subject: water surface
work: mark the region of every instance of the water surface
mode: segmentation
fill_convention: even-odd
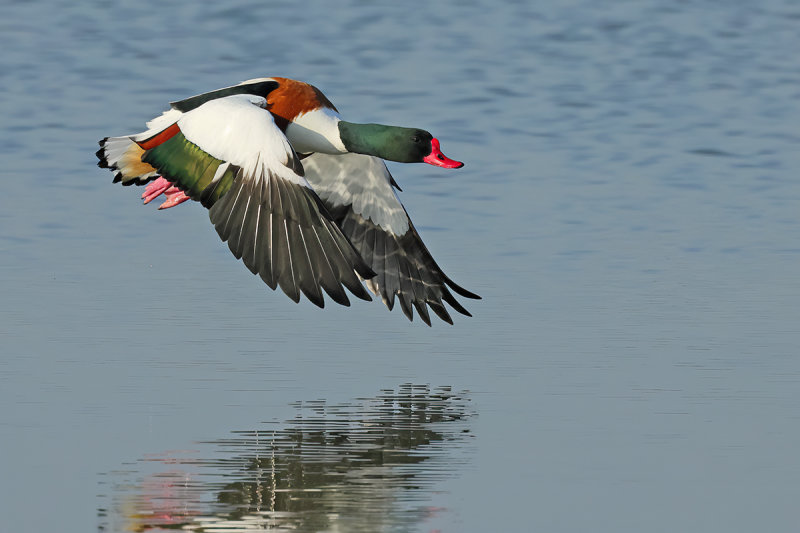
[[[253,474],[269,451],[288,465],[314,463],[315,451],[290,452],[289,440],[309,427],[295,422],[298,406],[324,406],[316,418],[349,427],[372,419],[371,401],[406,384],[468,392],[470,416],[425,428],[443,437],[402,452],[429,458],[390,472],[373,508],[387,510],[374,529],[386,531],[792,531],[797,523],[800,380],[798,310],[800,119],[800,6],[789,0],[759,2],[493,2],[329,3],[313,0],[302,5],[269,3],[52,2],[7,2],[0,25],[0,184],[0,452],[0,508],[8,531],[80,531],[166,525],[138,519],[163,476],[191,475],[175,503],[187,506],[187,516],[231,520],[237,509],[220,508],[223,493],[239,500],[260,490],[261,504],[238,512],[264,526],[272,519],[267,478]],[[172,100],[264,75],[284,75],[319,86],[348,120],[424,127],[441,139],[444,153],[467,164],[456,172],[420,165],[390,165],[408,210],[437,261],[456,282],[484,297],[453,325],[412,323],[376,302],[318,308],[271,291],[229,254],[198,204],[162,211],[140,204],[138,191],[112,184],[110,173],[94,166],[97,139],[137,131]],[[354,493],[331,480],[322,493],[324,515],[336,505],[337,521],[298,526],[310,532],[365,520]],[[364,468],[341,468],[337,443],[320,466],[333,476],[363,478]],[[463,424],[471,437],[460,442],[452,429]],[[396,479],[407,474],[416,487],[398,486]]]

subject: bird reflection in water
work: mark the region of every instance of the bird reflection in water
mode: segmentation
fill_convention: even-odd
[[[172,452],[138,461],[133,471],[112,473],[111,508],[99,510],[104,523],[100,529],[146,532],[169,530],[230,532],[257,529],[280,531],[366,531],[415,529],[442,510],[429,504],[437,483],[453,476],[468,461],[471,407],[466,393],[453,393],[450,388],[404,384],[397,391],[385,390],[373,398],[360,399],[349,404],[331,405],[323,401],[297,402],[295,417],[273,428],[233,432],[234,436],[202,445],[213,445],[212,459],[198,458],[199,452]]]

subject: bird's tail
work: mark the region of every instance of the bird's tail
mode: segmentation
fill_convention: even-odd
[[[102,168],[109,168],[116,171],[114,182],[120,182],[124,185],[142,185],[160,176],[156,169],[149,164],[142,161],[142,156],[145,151],[129,136],[121,137],[108,137],[99,141],[100,148],[96,153],[99,160],[98,166]]]
[[[95,153],[99,159],[98,166],[102,168],[109,168],[116,171],[114,182],[120,182],[124,185],[143,185],[159,176],[158,171],[151,165],[142,161],[142,157],[145,151],[137,142],[142,142],[175,123],[183,113],[175,109],[170,109],[147,123],[148,130],[138,134],[128,136],[103,138],[99,143],[101,148]]]

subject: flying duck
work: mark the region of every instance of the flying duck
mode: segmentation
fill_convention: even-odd
[[[376,124],[359,124],[342,120],[336,108],[320,90],[306,83],[285,78],[259,78],[171,103],[169,110],[147,123],[147,130],[138,134],[103,139],[97,152],[98,166],[115,171],[114,183],[147,185],[142,196],[145,204],[162,195],[165,199],[158,209],[171,208],[191,198],[209,209],[210,220],[235,256],[274,290],[279,286],[296,303],[302,294],[319,307],[324,307],[323,290],[336,303],[350,306],[343,286],[359,299],[372,300],[361,281],[392,310],[396,297],[404,314],[413,321],[413,307],[427,325],[431,325],[428,308],[447,323],[454,323],[443,302],[464,315],[471,316],[450,291],[474,300],[481,297],[457,285],[441,270],[422,241],[394,189],[400,190],[383,161],[423,162],[443,168],[459,168],[464,165],[443,155],[439,141],[425,130]]]

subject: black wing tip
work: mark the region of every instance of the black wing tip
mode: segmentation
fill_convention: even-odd
[[[301,286],[296,294],[291,287],[280,286],[282,290],[294,303],[299,304],[301,300],[301,294],[305,296],[311,303],[324,310],[325,304],[324,296],[316,294]],[[254,272],[268,287],[274,291],[278,289],[279,283],[272,279],[266,279],[264,275]],[[336,297],[326,290],[333,301],[346,307],[350,307],[350,303],[345,294],[343,299]],[[251,271],[253,270],[248,266]]]
[[[372,297],[368,291],[364,287],[359,281],[357,284],[352,284],[348,283],[344,285],[352,294],[360,299],[368,302],[372,302]]]
[[[350,307],[351,303],[342,289],[340,294],[336,292],[333,292],[326,287],[324,285],[323,288],[325,291],[334,302],[345,307]]]
[[[266,272],[262,272],[258,273],[263,282],[273,291],[277,289],[277,282],[270,272],[268,277]]]
[[[413,303],[421,320],[428,326],[430,327],[432,326],[429,314],[427,308],[427,302],[421,302],[416,299]]]
[[[458,294],[463,297],[477,300],[481,300],[483,298],[477,294],[470,291],[460,286],[447,276],[442,274],[444,280],[447,285],[451,289]]]
[[[455,310],[461,314],[467,316],[472,317],[471,313],[457,301],[453,295],[445,287],[441,295],[442,300],[451,306]]]
[[[311,293],[309,293],[306,289],[302,289],[303,293],[309,301],[319,308],[324,309],[325,305],[324,297]]]
[[[398,298],[402,312],[407,317],[409,321],[413,322],[413,312],[410,304],[408,300],[404,294],[400,293]]]
[[[444,306],[439,302],[435,302],[429,301],[428,304],[430,307],[439,318],[450,325],[454,325],[452,318],[449,314]]]
[[[441,300],[418,300],[409,298],[401,292],[396,293],[402,311],[411,323],[415,320],[413,310],[416,309],[420,318],[427,326],[432,327],[432,323],[428,309],[429,308],[444,322],[452,326],[454,325],[454,321]],[[449,292],[445,292],[442,296],[442,300],[450,304],[453,309],[463,315],[470,317],[474,316],[468,310],[459,304]]]
[[[283,291],[293,302],[298,303],[300,302],[300,291],[296,287],[286,286],[285,283],[278,283]]]

